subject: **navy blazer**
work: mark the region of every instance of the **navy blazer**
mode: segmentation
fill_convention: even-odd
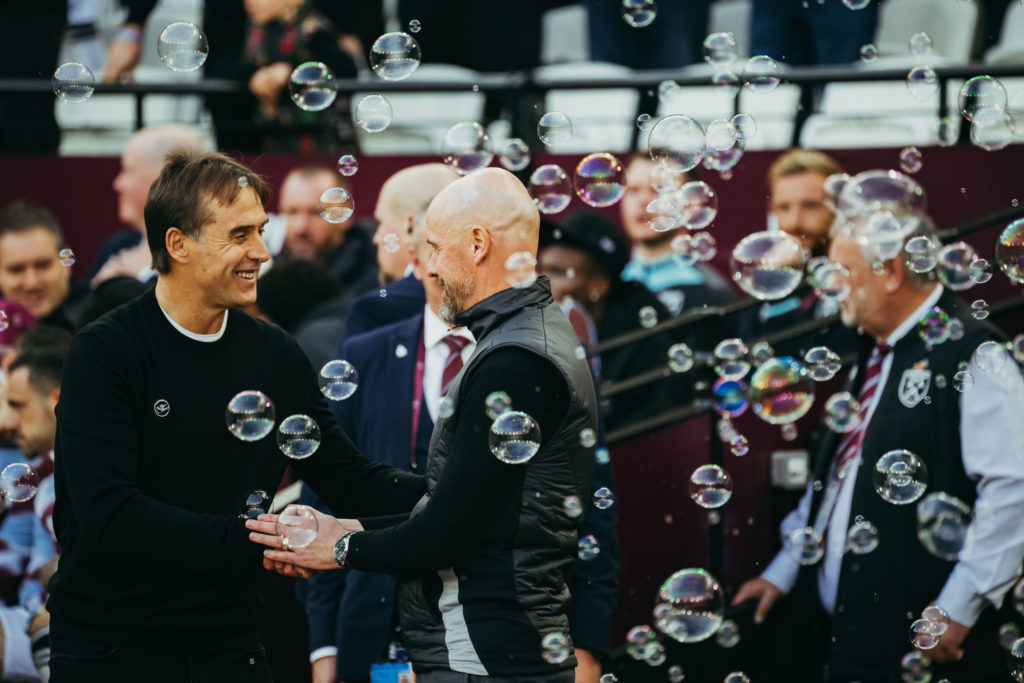
[[[425,304],[425,293],[422,283],[411,273],[382,287],[372,289],[358,296],[352,303],[348,311],[339,347],[347,339],[408,318],[421,313]]]

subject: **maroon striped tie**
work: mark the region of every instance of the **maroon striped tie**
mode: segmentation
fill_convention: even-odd
[[[860,408],[858,413],[859,421],[858,426],[844,435],[836,452],[835,471],[842,472],[845,467],[860,451],[868,424],[867,416],[871,402],[877,390],[884,358],[892,349],[886,344],[879,344],[872,351],[866,367],[865,378],[858,397]]]
[[[470,342],[467,338],[456,335],[448,335],[441,339],[449,348],[449,354],[445,362],[444,369],[442,374],[441,391],[441,397],[446,396],[451,384],[463,367],[463,361],[461,355],[463,348]]]

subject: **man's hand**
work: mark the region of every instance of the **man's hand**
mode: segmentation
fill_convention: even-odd
[[[784,594],[782,590],[766,579],[759,577],[746,582],[741,586],[732,603],[734,605],[753,599],[759,600],[754,615],[754,623],[758,624],[762,623],[775,602]]]
[[[921,652],[933,662],[946,663],[960,661],[963,657],[962,645],[971,628],[951,619],[947,630],[938,637],[938,644],[933,648]]]
[[[251,532],[250,539],[255,542],[267,546],[269,550],[264,551],[264,567],[289,577],[308,578],[308,574],[302,570],[324,571],[339,568],[334,558],[333,550],[337,542],[346,532],[363,530],[362,525],[356,520],[341,520],[313,509],[318,525],[318,532],[316,537],[307,547],[284,550],[283,537],[277,535],[276,530],[277,515],[269,514],[260,515],[257,520],[246,520],[246,526]]]
[[[312,683],[336,683],[336,656],[326,656],[315,660],[312,664]]]
[[[141,59],[142,47],[140,43],[130,40],[120,40],[116,39],[111,42],[108,50],[103,78],[103,83],[118,83],[124,81],[132,81],[134,69],[138,66]]]
[[[267,106],[272,107],[276,105],[281,91],[288,81],[293,68],[288,62],[279,62],[260,68],[254,73],[249,82],[249,88],[253,95]]]
[[[602,673],[600,664],[594,656],[586,649],[576,648],[574,652],[578,662],[575,672],[575,683],[598,683]]]

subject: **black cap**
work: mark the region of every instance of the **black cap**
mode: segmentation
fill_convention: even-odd
[[[602,270],[611,281],[618,281],[622,272],[629,260],[629,246],[622,232],[615,223],[600,213],[589,211],[579,211],[568,216],[560,225],[546,218],[541,219],[539,244],[542,248],[551,245],[559,245],[579,249],[588,255]]]

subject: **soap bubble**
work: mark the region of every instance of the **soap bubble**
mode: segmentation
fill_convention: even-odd
[[[858,427],[861,421],[860,412],[861,406],[858,400],[850,392],[844,391],[833,395],[826,401],[824,419],[828,427],[835,432],[842,433],[850,432]]]
[[[959,370],[953,377],[953,386],[955,390],[961,393],[971,390],[975,384],[975,380],[973,374],[967,370]]]
[[[489,419],[495,420],[501,415],[510,410],[512,406],[512,400],[506,392],[502,391],[496,391],[490,393],[485,399],[485,412]]]
[[[501,461],[510,464],[520,464],[529,461],[539,449],[541,438],[540,429],[534,419],[525,413],[516,411],[506,411],[498,416],[494,421],[489,432],[488,439],[490,450]]]
[[[944,492],[934,492],[923,498],[917,506],[917,537],[928,552],[942,559],[953,561],[957,560],[965,542],[971,517],[970,507],[960,500]]]
[[[76,261],[74,251],[68,248],[60,249],[59,256],[59,261],[62,266],[66,267],[70,267],[74,265]]]
[[[358,386],[358,373],[352,364],[347,361],[335,359],[325,364],[320,371],[318,380],[321,393],[328,399],[336,401],[346,399],[353,395]]]
[[[779,85],[780,80],[779,76],[781,69],[778,63],[768,55],[758,55],[750,58],[746,64],[743,73],[744,85],[753,92],[760,94],[771,92]]]
[[[625,192],[626,179],[623,164],[619,159],[609,153],[596,153],[585,156],[577,165],[574,178],[575,191],[582,201],[593,207],[609,207],[620,201]]]
[[[854,175],[844,184],[836,202],[837,211],[847,217],[866,216],[881,210],[907,209],[923,211],[926,204],[924,191],[919,184],[908,175],[892,170],[871,170]]]
[[[358,170],[358,162],[355,156],[349,154],[345,154],[340,157],[338,161],[338,170],[343,176],[348,177],[355,175]]]
[[[420,46],[413,37],[403,32],[391,32],[382,35],[374,41],[370,49],[369,62],[372,70],[380,77],[385,80],[394,81],[402,80],[409,77],[420,65],[422,55]]]
[[[546,164],[535,169],[531,175],[528,188],[529,192],[540,212],[549,215],[561,212],[569,205],[573,191],[571,182],[565,172],[560,166],[553,164]]]
[[[990,262],[986,259],[982,258],[977,258],[970,265],[971,278],[974,283],[979,284],[984,284],[991,280],[993,273],[993,268]]]
[[[928,473],[925,464],[919,457],[907,450],[900,449],[887,452],[876,462],[872,477],[874,487],[879,496],[887,502],[898,505],[910,504],[920,499],[926,489]]]
[[[209,45],[206,37],[198,27],[188,22],[175,22],[164,28],[159,35],[157,43],[157,52],[160,59],[167,67],[176,72],[187,72],[196,71],[206,62],[209,52]]]
[[[820,561],[824,554],[824,543],[821,535],[811,527],[796,528],[790,535],[786,547],[790,555],[801,565],[807,566],[815,564]]]
[[[578,496],[572,495],[566,497],[563,503],[563,510],[567,517],[574,519],[583,514],[583,505]]]
[[[448,396],[443,396],[438,407],[438,414],[439,418],[449,418],[455,413],[455,405],[453,400]]]
[[[501,165],[508,170],[513,172],[523,170],[529,165],[531,158],[530,150],[527,144],[521,138],[509,138],[502,143],[501,148],[498,153]]]
[[[6,465],[0,473],[0,492],[8,503],[19,503],[31,500],[36,494],[40,481],[38,474],[27,462],[15,462]]]
[[[371,94],[361,98],[356,105],[353,116],[356,124],[365,131],[369,133],[381,132],[389,127],[393,119],[393,109],[391,104],[384,96],[377,94]]]
[[[686,266],[691,266],[698,261],[698,253],[693,249],[692,236],[684,231],[674,236],[670,244],[673,257],[679,264]]]
[[[559,111],[552,111],[544,114],[540,119],[537,125],[538,138],[546,145],[552,147],[561,146],[568,142],[572,135],[573,130],[571,121],[567,115]]]
[[[950,624],[950,617],[943,609],[936,604],[931,604],[924,609],[921,614],[921,618],[932,622],[934,630],[937,635],[941,635],[947,631]]]
[[[657,312],[653,306],[644,306],[639,309],[638,316],[641,327],[646,328],[654,327],[658,322]]]
[[[703,129],[694,119],[686,115],[677,114],[663,117],[651,130],[648,142],[651,158],[658,163],[678,171],[689,171],[696,167],[703,157],[705,146],[705,137]]]
[[[388,253],[395,253],[401,248],[401,240],[398,234],[394,233],[387,233],[381,238],[382,246],[381,244],[383,250]]]
[[[642,625],[634,627],[627,632],[626,639],[626,652],[632,658],[638,660],[647,658],[646,650],[649,645],[656,643],[655,634],[649,626]]]
[[[698,232],[691,235],[691,247],[699,262],[706,262],[712,259],[717,252],[717,243],[714,237],[707,232]]]
[[[610,454],[607,448],[596,448],[595,451],[595,461],[597,465],[608,465],[610,462]]]
[[[963,290],[971,287],[975,284],[972,278],[971,264],[979,257],[973,247],[962,241],[958,241],[945,246],[939,251],[935,269],[941,282],[947,287],[955,291]]]
[[[907,173],[916,173],[921,170],[923,165],[921,152],[916,146],[908,146],[901,150],[899,156],[900,166],[903,171]]]
[[[291,73],[288,85],[289,93],[292,101],[301,109],[305,111],[321,111],[329,107],[335,101],[337,93],[335,77],[331,69],[321,62],[310,61],[298,65]]]
[[[1001,233],[995,247],[995,257],[996,263],[1006,276],[1016,284],[1024,284],[1024,219],[1018,219],[1007,226]]]
[[[914,651],[907,654],[901,659],[902,679],[905,683],[930,683],[932,675],[930,668],[931,662],[926,655],[918,651]]]
[[[738,140],[745,141],[752,138],[757,134],[758,126],[756,119],[751,114],[742,113],[733,116],[730,120],[736,131],[736,137]]]
[[[991,374],[998,373],[1007,363],[1010,359],[1010,354],[1003,345],[995,341],[990,340],[982,343],[978,346],[973,355],[974,364],[984,372]]]
[[[733,145],[727,149],[721,150],[716,149],[709,146],[705,148],[702,159],[702,165],[706,168],[712,170],[719,171],[722,178],[728,180],[731,176],[730,170],[735,167],[743,156],[744,148],[742,141],[737,138]]]
[[[622,5],[621,9],[623,18],[626,23],[633,27],[640,28],[650,25],[655,19],[657,15],[657,6],[655,0],[622,0]]]
[[[743,456],[749,452],[749,442],[747,438],[741,434],[737,434],[729,440],[730,450],[735,456]]]
[[[595,559],[601,551],[595,535],[589,534],[580,538],[578,542],[578,547],[577,556],[579,560],[587,561]]]
[[[830,262],[826,261],[809,273],[809,279],[817,296],[827,301],[837,302],[849,297],[850,287],[849,281],[850,273],[845,267],[838,263]]]
[[[937,75],[933,67],[929,65],[920,65],[912,68],[908,73],[906,80],[907,87],[910,94],[916,99],[920,101],[926,101],[937,94],[939,87],[939,83]]]
[[[88,100],[92,95],[95,89],[95,78],[91,70],[83,64],[78,62],[67,62],[59,66],[55,71],[51,80],[51,85],[54,93],[62,100],[72,103],[79,103]]]
[[[1005,115],[1008,100],[1006,90],[1002,83],[996,79],[989,76],[977,76],[966,81],[961,87],[958,97],[958,103],[960,111],[964,118],[972,123],[979,122],[983,125]]]
[[[1007,622],[1000,627],[998,633],[999,642],[1002,647],[1007,650],[1011,649],[1014,643],[1022,637],[1021,629],[1018,625],[1012,622]]]
[[[738,625],[734,621],[727,619],[721,625],[716,635],[716,641],[718,645],[724,648],[731,648],[738,644],[740,640],[740,633]]]
[[[489,165],[494,156],[491,150],[489,136],[483,127],[475,122],[460,122],[451,126],[445,134],[442,143],[442,161],[460,175],[465,175]]]
[[[721,93],[723,93],[730,97],[734,97],[738,94],[740,86],[740,79],[734,71],[727,69],[723,69],[713,73],[711,81],[713,86]]]
[[[713,406],[718,413],[732,417],[737,417],[745,412],[748,406],[748,401],[746,395],[746,385],[738,380],[720,378],[713,384],[712,395]]]
[[[311,544],[318,534],[318,524],[316,515],[312,508],[304,505],[290,504],[280,513],[275,523],[275,533],[287,541],[287,548],[303,548]]]
[[[926,273],[937,266],[939,245],[929,237],[919,235],[909,239],[904,246],[904,264],[912,271],[916,273]]]
[[[826,201],[830,204],[830,208],[835,209],[835,201],[838,197],[846,183],[850,180],[849,174],[843,173],[836,173],[827,177],[823,184],[823,189],[827,197]]]
[[[759,341],[750,347],[750,358],[758,365],[762,364],[773,357],[774,357],[774,350],[768,342],[764,341]]]
[[[412,19],[409,23],[409,31],[412,33],[417,33],[421,30],[422,26],[420,21],[416,19]]]
[[[679,220],[676,204],[670,196],[661,195],[651,200],[645,209],[645,216],[646,222],[649,228],[656,232],[666,232],[675,228],[679,225]]]
[[[722,378],[738,380],[745,376],[750,368],[748,357],[748,349],[745,343],[739,338],[729,338],[719,342],[714,349],[715,371]]]
[[[639,130],[645,132],[649,131],[653,124],[653,117],[649,114],[644,113],[639,115],[636,120],[636,124]]]
[[[731,476],[723,469],[716,465],[704,465],[699,467],[690,475],[689,488],[690,497],[700,506],[707,509],[714,509],[723,506],[731,497],[733,490],[733,484]]]
[[[602,510],[609,509],[614,503],[614,495],[608,487],[600,487],[594,492],[593,499],[593,503],[596,508]]]
[[[673,196],[678,212],[680,223],[692,230],[699,230],[705,228],[715,219],[718,209],[718,196],[711,187],[702,181],[692,181],[682,186]]]
[[[580,431],[580,445],[586,448],[591,448],[595,446],[597,441],[597,436],[594,430],[589,428],[586,428]]]
[[[545,661],[551,664],[559,664],[565,661],[573,653],[573,647],[570,639],[567,635],[560,632],[552,632],[544,635],[541,642],[542,648],[542,656]]]
[[[958,130],[954,125],[952,120],[947,116],[939,119],[936,133],[938,138],[938,142],[941,147],[950,147],[956,145],[958,140]]]
[[[306,458],[312,455],[319,447],[321,439],[321,431],[317,423],[310,416],[298,414],[290,416],[282,420],[277,430],[277,440],[278,446],[282,453],[288,457],[297,460]]]
[[[238,393],[230,401],[226,409],[225,417],[227,426],[230,432],[237,438],[244,441],[257,441],[268,435],[273,428],[276,417],[275,409],[271,400],[260,391],[250,390]]]
[[[1024,637],[1014,642],[1010,649],[1008,658],[1009,662],[1009,671],[1014,680],[1019,682],[1024,680]]]
[[[789,295],[801,283],[806,253],[795,238],[781,231],[762,231],[745,236],[733,250],[730,264],[733,279],[744,291],[760,300],[778,299]]]
[[[928,34],[924,32],[916,32],[909,38],[908,43],[910,54],[917,56],[924,56],[929,54],[932,49],[932,40]]]
[[[668,670],[668,679],[670,683],[682,683],[685,677],[682,668],[678,665],[673,665]]]
[[[537,276],[536,271],[536,259],[531,252],[524,251],[512,254],[508,257],[505,264],[506,276],[506,280],[512,287],[519,288],[524,288],[532,285],[535,281]]]
[[[972,313],[972,317],[978,320],[982,320],[988,317],[990,312],[988,303],[982,299],[978,299],[971,303]]]
[[[804,362],[812,378],[816,381],[826,381],[831,379],[838,373],[842,366],[840,358],[835,352],[824,346],[816,346],[809,350],[804,357]]]
[[[860,49],[860,57],[863,62],[868,63],[874,62],[878,56],[878,48],[872,43],[866,43]]]
[[[987,151],[997,151],[1004,148],[1016,139],[1016,128],[1012,117],[1004,109],[984,108],[975,113],[975,120],[970,127],[970,137],[972,144]]]
[[[861,10],[869,5],[871,0],[843,0],[843,4],[848,8],[852,10]]]
[[[707,147],[716,150],[726,150],[732,147],[736,143],[737,137],[737,132],[731,121],[724,119],[717,119],[710,122],[706,129],[705,138]]]
[[[750,377],[750,398],[755,414],[770,424],[786,424],[794,422],[805,415],[813,403],[813,383],[807,370],[803,365],[791,357],[774,358],[761,365]]]
[[[931,649],[938,645],[939,639],[938,635],[934,633],[934,626],[932,622],[924,619],[918,619],[911,624],[910,631],[910,639],[914,647],[920,650],[926,650]]]
[[[858,520],[848,529],[846,539],[846,550],[856,555],[860,555],[869,553],[876,549],[879,543],[878,532],[877,528],[871,522],[864,520]]]
[[[730,32],[716,32],[707,36],[703,43],[703,56],[705,61],[713,67],[720,69],[727,66],[736,60],[738,56],[738,48],[734,34]]]
[[[750,678],[746,674],[742,672],[737,671],[727,674],[722,683],[750,683]]]
[[[352,215],[354,211],[354,201],[350,194],[344,187],[334,187],[324,190],[319,199],[319,212],[322,218],[328,222],[338,224],[347,221]]]
[[[691,349],[684,343],[676,343],[671,346],[668,351],[668,363],[669,367],[673,372],[680,373],[689,371],[694,366],[694,355]]]
[[[660,631],[680,642],[689,643],[702,641],[713,636],[719,629],[723,620],[724,600],[721,588],[717,580],[703,569],[690,568],[680,570],[671,575],[659,588],[659,602],[667,605],[667,609],[659,610],[661,616],[655,624]]]

